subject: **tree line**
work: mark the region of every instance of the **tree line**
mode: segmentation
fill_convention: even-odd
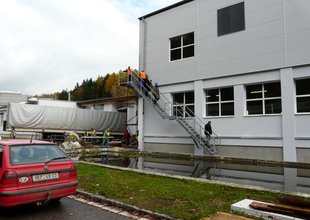
[[[71,101],[79,101],[95,99],[99,99],[113,97],[129,96],[134,94],[133,90],[127,87],[121,86],[119,84],[119,78],[124,75],[123,71],[119,71],[118,73],[111,73],[104,76],[98,76],[95,80],[91,78],[83,80],[81,84],[77,82],[73,90],[67,91],[69,90],[64,89],[60,92],[57,92],[49,94],[43,94],[38,97],[45,98],[49,98],[59,100],[68,100],[70,92],[70,97]]]

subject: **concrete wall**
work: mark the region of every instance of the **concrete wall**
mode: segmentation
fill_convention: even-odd
[[[184,144],[174,144],[168,143],[170,144],[160,143],[145,143],[144,148],[145,151],[156,152],[163,152],[176,153],[180,153],[180,152],[189,154],[193,154],[194,152],[193,146],[192,145]]]

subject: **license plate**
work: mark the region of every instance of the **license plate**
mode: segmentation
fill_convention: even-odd
[[[32,176],[33,182],[37,182],[51,180],[57,179],[59,178],[58,173],[50,173],[46,174],[42,174],[34,175]]]

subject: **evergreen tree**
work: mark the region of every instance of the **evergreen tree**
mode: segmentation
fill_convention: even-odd
[[[58,100],[68,100],[68,92],[66,90],[62,90],[62,92],[60,92],[58,96]]]

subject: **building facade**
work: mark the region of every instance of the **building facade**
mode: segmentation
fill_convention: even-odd
[[[220,156],[224,156],[271,160],[310,162],[310,1],[304,0],[220,0],[185,0],[139,18],[140,26],[139,68],[145,70],[153,82],[158,82],[161,92],[171,103],[171,109],[183,109],[184,117],[191,117],[184,108],[189,108],[206,123],[211,120],[213,129],[221,140],[217,150]],[[201,150],[196,148],[186,131],[174,121],[165,120],[160,117],[149,104],[139,99],[139,127],[140,149],[151,151],[164,151],[203,154]]]
[[[21,94],[20,92],[6,91],[0,91],[0,133],[3,133],[3,129],[5,125],[5,121],[7,116],[7,107],[9,103],[16,103],[23,102],[27,102],[29,97],[26,95]]]

